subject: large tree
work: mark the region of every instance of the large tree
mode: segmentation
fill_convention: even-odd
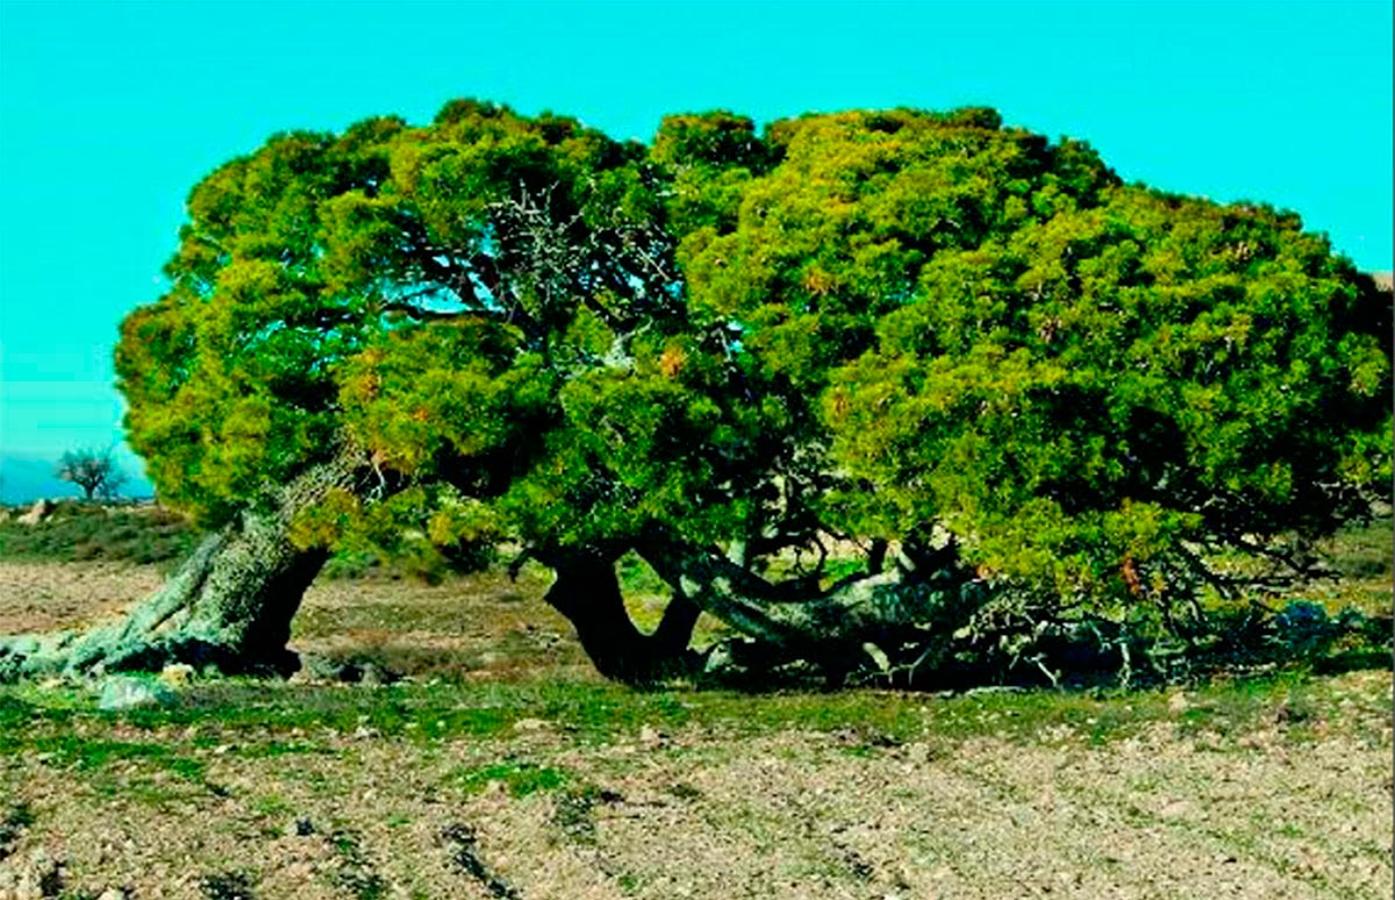
[[[807,659],[837,675],[860,665],[935,667],[957,647],[1022,654],[1052,629],[1083,623],[1194,635],[1206,607],[1307,568],[1312,541],[1365,510],[1389,485],[1389,301],[1292,215],[1253,205],[1224,206],[1123,184],[1086,145],[1004,128],[992,110],[852,112],[777,121],[759,135],[750,120],[724,113],[666,118],[650,145],[616,142],[571,120],[458,101],[424,128],[376,118],[336,135],[285,135],[216,171],[193,191],[167,295],[128,316],[117,356],[132,445],[145,456],[160,496],[216,531],[181,577],[114,631],[0,648],[0,670],[27,671],[200,659],[231,667],[278,664],[300,595],[330,551],[366,548],[425,571],[481,565],[505,542],[557,573],[547,600],[570,618],[600,671],[639,681],[694,665],[688,643],[698,611],[706,609],[752,639],[734,650],[746,663]],[[626,615],[615,561],[637,551],[673,589],[662,625],[644,636]],[[1263,570],[1233,563],[1235,552],[1275,564]]]

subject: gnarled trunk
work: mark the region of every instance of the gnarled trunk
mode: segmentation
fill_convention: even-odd
[[[332,461],[311,468],[278,492],[270,511],[248,510],[221,531],[206,538],[164,584],[115,623],[86,631],[0,638],[0,681],[65,674],[72,675],[119,670],[156,670],[172,662],[214,667],[226,672],[291,672],[297,667],[294,655],[286,648],[292,619],[306,590],[328,558],[324,549],[299,549],[288,538],[292,517],[333,488],[355,489],[364,467],[356,453],[347,449]]]
[[[653,634],[645,635],[634,624],[625,607],[613,559],[606,556],[577,554],[551,561],[557,579],[545,597],[546,601],[571,621],[583,648],[599,672],[606,677],[629,683],[644,683],[691,672],[698,662],[697,655],[688,649],[693,630],[701,610],[684,594],[676,591]]]
[[[821,667],[836,680],[853,669],[873,664],[878,668],[934,666],[949,648],[954,631],[964,624],[983,599],[985,585],[970,578],[948,560],[915,562],[903,556],[894,569],[846,578],[825,590],[770,583],[722,554],[660,536],[636,549],[663,579],[696,605],[754,641],[729,647],[724,657],[740,666],[773,665],[800,658]]]

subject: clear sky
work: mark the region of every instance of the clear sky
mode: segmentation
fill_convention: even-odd
[[[160,293],[159,269],[173,248],[188,188],[219,163],[256,147],[271,132],[296,128],[335,129],[372,114],[395,113],[426,122],[448,98],[471,96],[509,103],[527,114],[547,109],[576,116],[619,137],[648,138],[663,113],[727,107],[763,121],[806,111],[855,107],[992,105],[1013,125],[1089,140],[1124,178],[1222,200],[1255,199],[1294,209],[1365,269],[1392,268],[1392,5],[1385,2],[1141,3],[650,3],[581,4],[353,2],[0,2],[0,456],[55,457],[66,448],[120,441],[120,401],[111,386],[111,356],[121,315]]]

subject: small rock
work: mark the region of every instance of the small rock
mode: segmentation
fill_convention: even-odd
[[[737,662],[729,642],[721,642],[709,649],[704,661],[704,671],[708,674],[736,673],[743,671],[743,667]]]
[[[114,676],[103,680],[97,708],[104,711],[114,711],[147,706],[172,704],[176,699],[174,692],[161,682],[123,676]]]
[[[1185,816],[1191,809],[1191,805],[1185,800],[1178,799],[1170,802],[1164,805],[1159,812],[1162,818],[1167,819],[1175,819]]]
[[[660,731],[649,725],[644,725],[641,729],[639,735],[640,744],[649,749],[652,749],[664,746],[667,742],[667,737]]]
[[[40,900],[44,898],[59,896],[63,889],[65,878],[64,864],[61,859],[51,857],[43,847],[35,849],[30,855],[27,867],[21,869],[12,894],[16,900]]]
[[[346,667],[324,657],[313,654],[304,653],[300,655],[300,667],[296,675],[312,681],[318,680],[333,681],[340,680]]]
[[[40,499],[35,502],[29,511],[17,517],[16,523],[29,526],[37,525],[45,518],[52,513],[54,506],[52,502],[46,499]]]
[[[128,896],[124,890],[113,888],[109,888],[98,896],[97,900],[127,900]]]
[[[535,732],[545,730],[550,727],[550,723],[544,720],[536,718],[524,718],[515,722],[512,729],[517,732]]]
[[[159,676],[160,681],[171,688],[179,689],[187,686],[192,678],[195,671],[192,666],[185,664],[171,664],[164,667]]]
[[[377,665],[370,662],[362,665],[360,671],[358,682],[365,686],[378,686],[388,683],[384,673]]]
[[[1190,706],[1189,702],[1183,692],[1179,691],[1170,696],[1168,702],[1168,708],[1170,712],[1176,715],[1185,712]]]

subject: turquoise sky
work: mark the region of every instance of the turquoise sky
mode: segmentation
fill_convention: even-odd
[[[66,447],[119,441],[120,402],[111,387],[111,355],[120,316],[159,294],[159,268],[173,248],[187,190],[214,166],[284,128],[336,129],[371,114],[391,112],[424,122],[450,97],[472,96],[572,114],[617,136],[648,137],[663,113],[728,107],[764,120],[810,110],[852,107],[993,105],[1013,124],[1089,140],[1125,178],[1222,200],[1257,199],[1295,210],[1365,269],[1391,269],[1392,3],[920,3],[680,4],[256,3],[77,3],[0,1],[0,456],[56,457]]]

